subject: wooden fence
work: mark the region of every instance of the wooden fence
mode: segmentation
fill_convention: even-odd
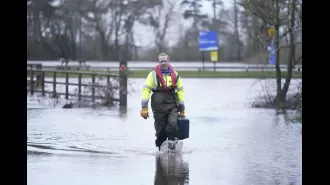
[[[32,96],[35,93],[41,93],[42,97],[46,94],[52,94],[52,97],[56,97],[59,95],[64,95],[67,100],[70,96],[78,96],[78,100],[81,101],[82,98],[91,98],[93,105],[96,99],[105,99],[105,97],[100,96],[96,96],[96,88],[105,88],[109,87],[110,82],[110,78],[119,78],[119,99],[114,98],[110,98],[111,101],[118,101],[121,106],[127,106],[127,79],[128,74],[127,69],[127,61],[121,61],[120,63],[121,69],[118,74],[113,74],[105,72],[85,71],[59,70],[42,69],[42,64],[27,64],[27,78],[28,76],[27,82],[28,90]],[[102,85],[96,84],[96,77],[107,77],[107,85]],[[91,95],[82,95],[82,87],[91,87]],[[78,86],[78,91],[77,95],[69,93],[69,86]],[[69,82],[69,75],[75,75],[78,80],[78,83]],[[65,85],[65,93],[57,92],[57,91],[57,85]],[[91,78],[92,83],[88,84],[82,83],[82,78]],[[45,84],[53,84],[53,87],[51,91],[45,91]],[[59,78],[63,78],[63,74],[66,82],[60,82],[56,80]],[[52,76],[52,80],[50,81],[45,80],[46,76]],[[109,100],[108,96],[106,99]]]

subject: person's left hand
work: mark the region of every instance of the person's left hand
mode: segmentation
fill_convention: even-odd
[[[180,111],[179,113],[179,117],[185,117],[185,112],[184,111]]]

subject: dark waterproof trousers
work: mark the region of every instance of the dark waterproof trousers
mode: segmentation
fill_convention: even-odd
[[[161,145],[167,138],[171,140],[178,136],[178,127],[177,123],[178,115],[178,110],[176,106],[174,98],[177,100],[177,96],[176,93],[170,92],[154,92],[151,97],[151,107],[153,112],[155,123],[154,121],[154,125],[156,133],[156,146],[161,146]]]

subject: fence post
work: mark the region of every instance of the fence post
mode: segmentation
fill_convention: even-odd
[[[57,96],[56,89],[56,72],[54,72],[53,75],[53,96],[51,97],[56,98],[57,97],[56,94]]]
[[[34,73],[33,75],[33,70],[31,67],[30,74],[30,94],[33,95],[34,89],[33,91],[34,85],[34,80],[33,82]]]
[[[95,74],[92,74],[92,100],[94,106],[95,103]]]
[[[111,85],[110,84],[110,75],[107,75],[107,86]]]
[[[78,100],[81,101],[81,84],[82,86],[81,82],[82,78],[81,80],[82,76],[82,75],[80,72],[78,75]]]
[[[36,69],[41,71],[37,71],[36,74],[36,86],[39,87],[42,83],[42,74],[41,76],[42,71],[41,73],[42,68],[42,64],[36,64]]]
[[[120,61],[119,82],[120,87],[119,92],[119,100],[120,106],[126,106],[127,104],[127,82],[128,78],[127,65],[127,61],[121,60],[123,61]]]
[[[69,73],[68,72],[64,73],[66,74],[66,79],[65,92],[65,97],[68,101],[69,94],[69,89],[68,88],[69,84],[68,86],[69,82]]]
[[[42,92],[42,96],[45,96],[45,73],[43,70],[41,73],[41,84]]]

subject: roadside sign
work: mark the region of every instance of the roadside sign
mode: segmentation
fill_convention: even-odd
[[[272,39],[271,44],[272,45],[268,46],[268,49],[270,53],[269,54],[269,64],[274,65],[275,65],[276,59],[275,46],[274,39]]]
[[[202,51],[211,51],[218,50],[218,46],[217,33],[216,31],[202,31],[200,32],[199,33],[199,50]]]
[[[210,53],[210,57],[212,62],[218,62],[218,51],[211,51]]]
[[[272,27],[268,28],[268,36],[272,38],[276,37],[275,36],[275,32],[276,34],[274,26],[270,26]]]
[[[124,65],[123,64],[120,68],[121,71],[126,71],[126,66]]]

